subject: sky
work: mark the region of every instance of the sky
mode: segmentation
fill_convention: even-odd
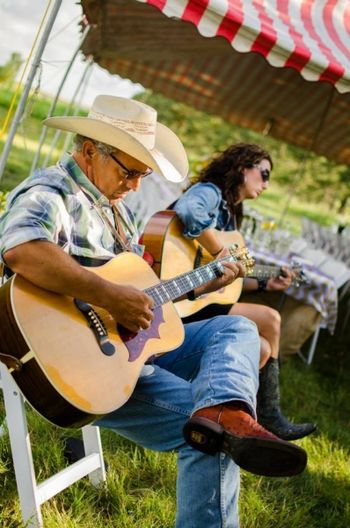
[[[40,78],[40,92],[55,95],[65,71],[78,45],[81,36],[79,22],[82,12],[81,6],[75,3],[75,0],[63,0],[42,57],[42,66]],[[49,0],[0,0],[0,66],[9,59],[12,52],[19,52],[24,60],[27,60],[41,21]],[[81,104],[88,107],[97,94],[111,94],[120,96],[131,97],[142,90],[142,87],[116,75],[111,75],[105,70],[95,64]],[[80,52],[62,90],[60,97],[69,102],[81,79],[86,65]],[[37,86],[39,76],[38,74],[32,86]]]

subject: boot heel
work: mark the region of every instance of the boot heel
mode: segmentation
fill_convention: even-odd
[[[223,427],[220,425],[204,418],[191,418],[185,425],[183,431],[186,442],[194,448],[202,452],[210,455],[214,455],[221,450],[222,445]]]

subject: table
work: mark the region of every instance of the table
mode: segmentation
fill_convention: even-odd
[[[321,314],[323,323],[330,333],[333,334],[336,326],[338,307],[338,295],[336,283],[334,279],[322,271],[316,266],[306,261],[297,254],[292,252],[286,257],[272,253],[267,250],[250,245],[249,249],[251,254],[255,257],[257,263],[260,264],[291,267],[292,262],[300,263],[308,281],[298,285],[292,285],[284,292],[297,300],[313,306]]]

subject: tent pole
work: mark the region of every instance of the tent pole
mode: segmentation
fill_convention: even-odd
[[[1,180],[18,126],[22,118],[29,93],[31,87],[45,47],[59,10],[62,2],[62,0],[56,0],[52,8],[45,27],[34,58],[24,89],[11,124],[3,152],[0,159],[0,180]]]
[[[68,105],[65,110],[65,115],[70,115],[75,103],[76,99],[83,84],[93,64],[92,59],[88,59],[88,60],[82,76],[77,85],[74,93],[69,104]],[[56,147],[62,131],[58,129],[55,134],[51,143],[50,148],[41,166],[46,167],[50,161],[54,150]]]
[[[92,61],[91,65],[91,69],[89,71],[89,75],[85,77],[84,81],[84,85],[82,85],[82,89],[79,96],[79,99],[73,113],[73,115],[78,115],[79,111],[82,106],[82,102],[91,76],[93,71],[94,62]],[[73,136],[75,134],[71,133],[67,133],[66,136],[63,147],[61,152],[64,153],[68,150]]]
[[[90,25],[86,25],[81,38],[79,42],[67,67],[57,91],[55,96],[51,104],[47,117],[51,117],[56,107],[57,102],[65,82],[72,67],[83,43],[90,29]],[[32,164],[30,173],[31,175],[36,168],[40,157],[42,147],[47,135],[47,127],[43,126],[40,138]]]

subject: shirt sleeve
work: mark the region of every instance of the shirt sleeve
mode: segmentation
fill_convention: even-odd
[[[62,246],[69,238],[67,231],[70,230],[67,212],[62,198],[59,192],[49,188],[40,186],[37,186],[17,196],[0,220],[0,253],[2,261],[3,259],[3,254],[10,249],[23,243],[35,240],[43,240],[55,243]]]
[[[199,183],[190,188],[179,198],[174,207],[177,214],[184,226],[183,235],[187,238],[192,239],[198,237],[204,230],[216,227],[219,213],[219,207],[222,200],[220,189],[213,184],[207,183],[208,184]]]

